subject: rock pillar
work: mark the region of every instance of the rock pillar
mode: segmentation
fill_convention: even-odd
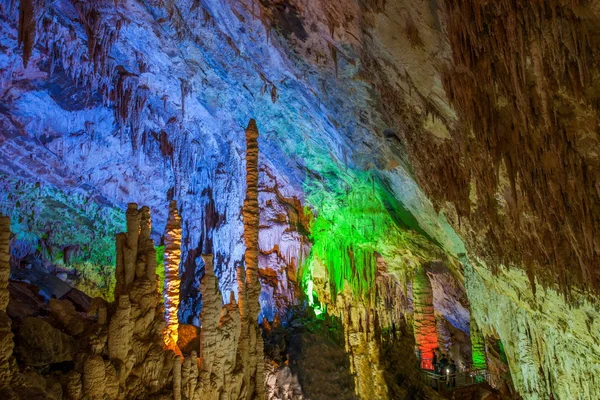
[[[12,356],[14,344],[13,341],[13,335],[11,329],[11,321],[6,312],[9,300],[8,283],[10,272],[10,266],[9,262],[10,256],[9,250],[10,230],[10,218],[0,215],[0,392],[4,392],[4,388],[8,390],[11,379],[10,360]]]
[[[179,270],[181,258],[181,238],[182,234],[181,219],[178,213],[176,201],[170,203],[169,213],[164,235],[165,248],[164,251],[164,262],[165,274],[164,291],[165,309],[166,329],[164,338],[167,348],[175,349],[177,345],[179,324],[178,315],[178,310],[180,299],[180,283]]]
[[[432,363],[434,351],[438,346],[438,341],[433,303],[433,292],[431,284],[424,267],[422,266],[416,271],[413,283],[414,311],[414,330],[416,343],[421,353],[421,368],[426,369],[433,369],[433,363]]]
[[[243,209],[244,235],[246,250],[244,255],[245,273],[245,287],[240,302],[240,308],[242,320],[242,332],[241,339],[246,341],[241,347],[242,352],[245,356],[245,378],[248,389],[246,395],[246,399],[262,399],[264,395],[264,349],[261,331],[257,321],[260,310],[259,299],[261,288],[258,278],[258,267],[259,245],[258,239],[259,229],[258,183],[259,175],[258,160],[259,156],[258,139],[259,134],[255,120],[251,119],[246,130],[246,180],[247,186]]]
[[[200,340],[200,360],[202,369],[210,371],[215,362],[217,344],[219,337],[218,327],[222,309],[222,297],[218,285],[217,279],[214,273],[213,260],[213,255],[201,255],[205,265],[205,273],[201,283],[201,289],[203,304],[201,315],[201,320],[202,326]]]
[[[472,358],[473,368],[478,370],[482,370],[487,368],[487,364],[484,338],[472,314],[471,313],[470,329],[470,333],[472,352]]]

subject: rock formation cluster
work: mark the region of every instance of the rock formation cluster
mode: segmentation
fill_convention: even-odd
[[[165,314],[157,285],[155,248],[151,235],[150,208],[129,204],[126,215],[128,231],[117,235],[117,284],[114,305],[100,298],[93,299],[85,315],[75,309],[80,305],[68,300],[51,299],[49,303],[49,318],[27,317],[19,322],[17,355],[13,356],[13,336],[11,330],[11,321],[6,313],[8,302],[9,219],[2,216],[0,241],[3,272],[2,349],[1,368],[2,390],[14,398],[28,398],[32,396],[61,399],[185,399],[259,399],[264,391],[264,378],[257,379],[240,366],[254,365],[254,374],[261,374],[264,367],[261,330],[256,320],[258,313],[255,306],[254,318],[242,319],[242,313],[232,292],[229,304],[224,305],[213,267],[213,256],[203,256],[205,271],[202,286],[204,303],[198,349],[184,348],[186,355],[176,354],[170,343],[163,338],[171,333],[166,327]],[[66,363],[64,373],[55,371],[48,374],[47,368],[59,363]],[[172,235],[177,228],[175,224],[167,225]],[[245,293],[252,292],[249,285],[244,287]],[[249,391],[249,382],[254,382],[253,390]],[[28,370],[43,367],[47,369]]]

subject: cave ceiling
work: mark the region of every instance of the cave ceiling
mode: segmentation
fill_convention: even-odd
[[[598,133],[599,76],[597,62],[599,8],[594,1],[519,2],[386,0],[338,1],[103,0],[85,1],[4,0],[0,5],[0,133],[2,212],[37,216],[36,224],[21,215],[17,234],[42,236],[51,230],[62,245],[110,236],[123,228],[123,220],[115,211],[130,202],[143,202],[153,208],[155,236],[163,232],[169,200],[178,199],[184,224],[184,252],[211,244],[221,263],[217,270],[223,290],[234,286],[235,263],[242,258],[240,209],[243,195],[244,128],[253,117],[260,128],[261,171],[272,180],[271,191],[310,207],[316,217],[347,209],[339,203],[374,204],[369,224],[396,224],[413,232],[453,258],[469,252],[495,268],[505,264],[526,270],[530,280],[568,293],[573,287],[594,293],[598,287],[599,234]],[[363,232],[361,237],[392,262],[397,252],[375,227],[371,236]],[[418,244],[423,260],[437,258],[437,250]]]

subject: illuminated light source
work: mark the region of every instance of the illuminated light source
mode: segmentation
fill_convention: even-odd
[[[165,346],[176,351],[178,350],[177,344],[179,324],[178,317],[178,310],[180,299],[180,286],[179,269],[181,258],[181,238],[182,234],[181,223],[181,219],[178,213],[176,202],[172,201],[170,205],[168,218],[164,236],[165,245],[164,254],[165,284],[164,285],[165,313],[166,327],[164,335]]]

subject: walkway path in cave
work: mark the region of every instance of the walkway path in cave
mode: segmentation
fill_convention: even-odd
[[[456,382],[454,386],[450,386],[447,379],[453,376],[448,377],[437,374],[429,370],[421,369],[421,380],[430,387],[449,398],[457,400],[464,398],[471,398],[469,394],[479,387],[483,387],[483,389],[492,392],[496,392],[489,384],[490,373],[486,370],[469,370],[457,373],[454,376]],[[466,387],[472,387],[473,389],[465,391]]]

